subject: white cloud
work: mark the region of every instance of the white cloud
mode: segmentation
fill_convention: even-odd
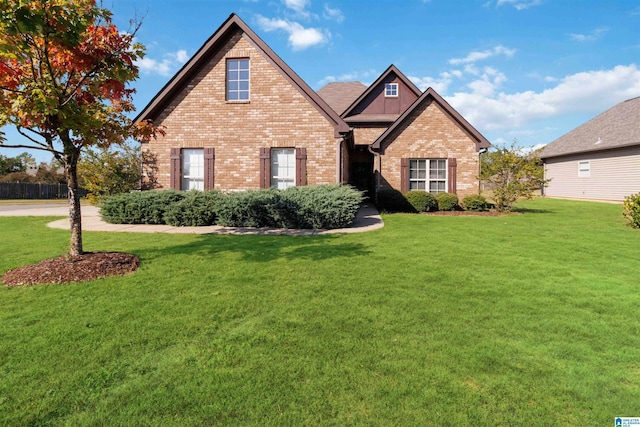
[[[325,2],[323,12],[323,17],[328,20],[331,20],[338,23],[341,23],[345,20],[344,15],[340,9],[335,8],[335,9],[332,8],[327,4]]]
[[[601,36],[607,32],[609,28],[598,28],[594,30],[587,34],[569,34],[570,38],[575,41],[582,42],[588,42],[595,41],[601,38]]]
[[[325,77],[318,82],[318,85],[324,85],[328,83],[337,81],[342,82],[357,81],[373,79],[378,77],[379,73],[373,69],[361,71],[354,71],[346,73],[336,76],[330,75]],[[364,82],[362,83],[368,86],[368,83]]]
[[[455,65],[466,64],[471,64],[481,60],[484,60],[491,57],[502,55],[509,57],[513,56],[516,52],[516,50],[507,48],[501,45],[499,45],[490,49],[482,51],[473,51],[469,53],[466,57],[462,58],[455,58],[448,60],[449,64]]]
[[[436,78],[429,77],[425,77],[407,76],[419,89],[423,91],[430,87],[431,87],[437,92],[441,94],[446,93],[449,86],[453,81],[454,77],[460,77],[459,71],[457,72],[443,72]]]
[[[496,91],[500,84],[505,78],[499,72],[492,74],[486,70],[482,78],[469,84],[470,92],[457,92],[452,96],[447,98],[448,102],[475,126],[484,131],[517,128],[537,121],[569,114],[582,113],[598,114],[618,102],[640,95],[640,69],[635,65],[624,66],[620,65],[608,70],[588,71],[566,76],[555,87],[538,92],[527,91],[510,94]]]
[[[302,13],[310,3],[310,0],[282,0],[285,5],[285,6],[297,12]]]
[[[281,19],[270,19],[257,14],[257,22],[264,31],[282,30],[289,34],[289,44],[293,50],[302,50],[315,45],[320,45],[328,42],[330,35],[328,31],[315,28],[304,28],[301,24]]]
[[[541,4],[543,0],[497,0],[497,6],[510,5],[519,10],[524,10]]]
[[[147,56],[134,62],[142,73],[157,74],[164,76],[169,76],[172,74],[189,59],[186,50],[178,50],[178,51],[165,54],[162,60],[154,59]]]

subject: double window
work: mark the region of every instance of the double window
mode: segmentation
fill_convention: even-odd
[[[248,101],[250,93],[249,80],[250,73],[249,66],[249,59],[228,59],[227,64],[226,99],[229,101]]]
[[[447,191],[447,159],[409,159],[409,190],[420,190],[427,191],[434,194],[445,192]]]

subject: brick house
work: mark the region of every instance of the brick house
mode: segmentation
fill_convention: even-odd
[[[479,152],[490,146],[489,142],[431,88],[423,93],[392,64],[369,88],[358,82],[332,83],[315,92],[236,15],[232,14],[186,64],[160,91],[142,111],[136,120],[149,120],[165,129],[166,135],[143,145],[143,149],[155,163],[157,183],[160,188],[189,189],[215,189],[227,191],[333,183],[350,183],[374,193],[378,188],[391,187],[403,191],[418,189],[435,192],[449,191],[464,196],[478,191]]]

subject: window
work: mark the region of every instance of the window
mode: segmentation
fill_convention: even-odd
[[[204,149],[182,149],[182,183],[181,188],[184,190],[190,190],[194,189],[199,190],[204,190]]]
[[[296,175],[295,166],[296,162],[295,149],[291,148],[279,149],[271,149],[271,186],[280,189],[285,189],[296,185]]]
[[[409,190],[422,190],[435,194],[447,191],[447,163],[446,159],[409,159]]]
[[[249,100],[249,59],[229,59],[227,62],[227,101],[244,101]]]
[[[385,86],[385,97],[397,97],[398,95],[398,84],[396,83],[386,83]]]
[[[581,177],[590,177],[590,161],[580,161],[578,164],[578,176]]]

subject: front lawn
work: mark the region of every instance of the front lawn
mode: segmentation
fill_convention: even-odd
[[[625,226],[620,205],[540,199],[521,204],[525,214],[497,217],[445,217],[402,214],[386,215],[384,229],[360,234],[306,237],[278,236],[208,236],[84,232],[85,250],[135,252],[143,263],[135,275],[79,284],[0,289],[0,425],[125,425],[129,426],[294,425],[528,425],[613,425],[615,416],[640,416],[640,231]],[[45,227],[52,218],[5,218],[0,218],[0,272],[66,252],[69,232]]]

